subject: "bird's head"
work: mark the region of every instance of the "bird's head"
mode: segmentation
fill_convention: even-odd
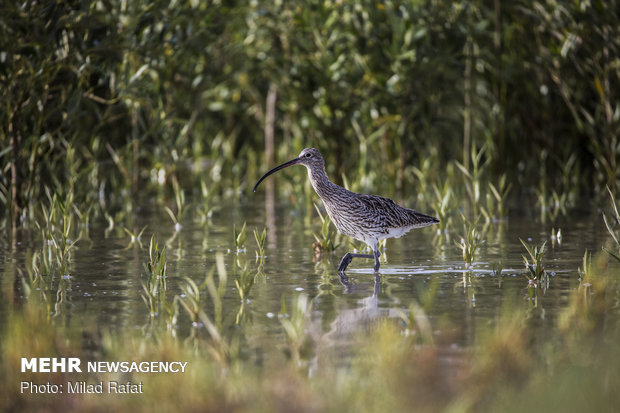
[[[324,162],[323,158],[321,154],[317,149],[313,148],[306,148],[301,151],[299,155],[296,159],[298,164],[301,164],[311,169],[324,169]]]
[[[282,164],[272,169],[262,176],[254,186],[253,191],[255,192],[260,183],[268,176],[280,170],[293,165],[300,164],[306,166],[309,170],[316,169],[324,169],[324,162],[323,158],[321,154],[317,149],[313,148],[304,148],[300,153],[298,157]]]

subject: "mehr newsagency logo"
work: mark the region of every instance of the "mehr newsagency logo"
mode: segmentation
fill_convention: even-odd
[[[22,357],[21,362],[21,373],[96,373],[100,374],[111,373],[176,374],[185,373],[188,362],[180,361],[88,361],[84,367],[81,359],[73,357],[63,358],[38,357],[30,358]],[[20,391],[24,394],[61,394],[65,393],[72,394],[88,393],[101,394],[142,394],[144,389],[143,381],[135,383],[130,381],[123,382],[115,380],[90,382],[77,380],[60,384],[56,383],[35,383],[31,381],[20,381]]]

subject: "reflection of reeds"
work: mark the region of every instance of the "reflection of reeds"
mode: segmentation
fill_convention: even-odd
[[[122,227],[123,231],[129,236],[129,239],[128,248],[136,245],[142,248],[141,238],[143,234],[147,227],[148,226],[143,226],[139,231],[135,230],[130,230],[126,227]]]
[[[300,365],[302,358],[302,351],[308,343],[309,338],[306,332],[306,326],[312,307],[312,303],[306,294],[299,294],[293,300],[289,310],[287,306],[284,297],[282,297],[282,307],[279,315],[279,319],[287,341],[287,354],[295,365]]]

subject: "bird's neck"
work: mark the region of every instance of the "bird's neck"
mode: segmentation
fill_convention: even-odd
[[[328,177],[324,169],[319,170],[315,169],[308,169],[308,174],[312,185],[316,193],[323,199],[330,196],[334,191],[337,185],[331,182]]]

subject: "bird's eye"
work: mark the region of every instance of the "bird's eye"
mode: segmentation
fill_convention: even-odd
[[[308,158],[312,157],[312,154],[310,153],[308,153],[304,155],[306,156],[304,157]]]

